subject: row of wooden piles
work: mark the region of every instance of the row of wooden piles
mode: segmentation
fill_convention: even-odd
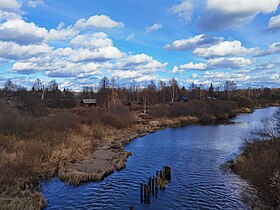
[[[147,184],[140,184],[140,202],[146,204],[150,204],[150,197],[157,197],[158,193],[158,190],[164,190],[167,186],[169,182],[171,179],[171,168],[168,166],[164,166],[162,169],[162,170],[156,172],[156,176],[154,177],[149,177]]]

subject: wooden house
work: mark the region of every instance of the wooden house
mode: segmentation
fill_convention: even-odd
[[[95,106],[96,106],[96,99],[82,99],[81,101],[81,105],[84,106],[88,107]]]

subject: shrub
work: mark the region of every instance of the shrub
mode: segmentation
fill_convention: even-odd
[[[113,107],[112,107],[110,111],[107,111],[103,109],[98,108],[91,110],[91,111],[83,121],[84,123],[91,124],[95,124],[102,123],[102,124],[111,126],[118,129],[129,127],[135,120],[135,116],[130,112],[128,107],[121,105],[117,105]]]
[[[276,141],[259,141],[252,143],[245,144],[244,151],[241,156],[237,159],[237,163],[235,164],[234,169],[241,177],[248,180],[257,188],[260,198],[267,204],[276,207],[280,204],[280,198],[279,189],[274,186],[280,185],[280,183],[273,182],[273,177],[275,177],[275,173],[280,170],[280,158],[279,154],[280,148],[280,138]]]
[[[37,116],[41,116],[45,114],[46,112],[45,106],[41,99],[41,98],[36,95],[31,94],[26,92],[27,93],[22,93],[17,97],[18,101],[22,103],[23,105],[22,109],[27,112],[31,114],[32,115]]]
[[[67,132],[70,130],[77,130],[79,127],[80,122],[79,119],[72,114],[68,113],[57,113],[52,117],[50,117],[46,119],[43,121],[42,122],[41,128],[38,128],[51,132]]]
[[[9,135],[14,135],[18,137],[25,137],[29,135],[30,135],[32,129],[35,123],[35,121],[32,117],[22,115],[18,110],[5,104],[0,104],[0,134]]]

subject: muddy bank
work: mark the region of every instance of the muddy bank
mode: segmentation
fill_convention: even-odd
[[[102,144],[95,148],[90,158],[78,161],[73,164],[66,165],[59,168],[57,175],[59,178],[65,181],[70,184],[76,185],[83,182],[94,181],[98,181],[102,179],[116,170],[120,170],[126,166],[126,161],[128,157],[132,154],[124,149],[125,144],[126,144],[132,140],[143,136],[149,133],[155,132],[162,129],[169,127],[174,127],[193,124],[199,123],[199,119],[196,117],[182,117],[174,119],[162,119],[144,120],[140,120],[134,125],[128,128],[119,130],[115,130],[114,132],[108,131],[107,138],[111,140]]]

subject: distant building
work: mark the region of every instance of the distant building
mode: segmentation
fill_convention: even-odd
[[[96,99],[82,99],[81,101],[81,105],[84,106],[91,107],[92,106],[96,106]]]

